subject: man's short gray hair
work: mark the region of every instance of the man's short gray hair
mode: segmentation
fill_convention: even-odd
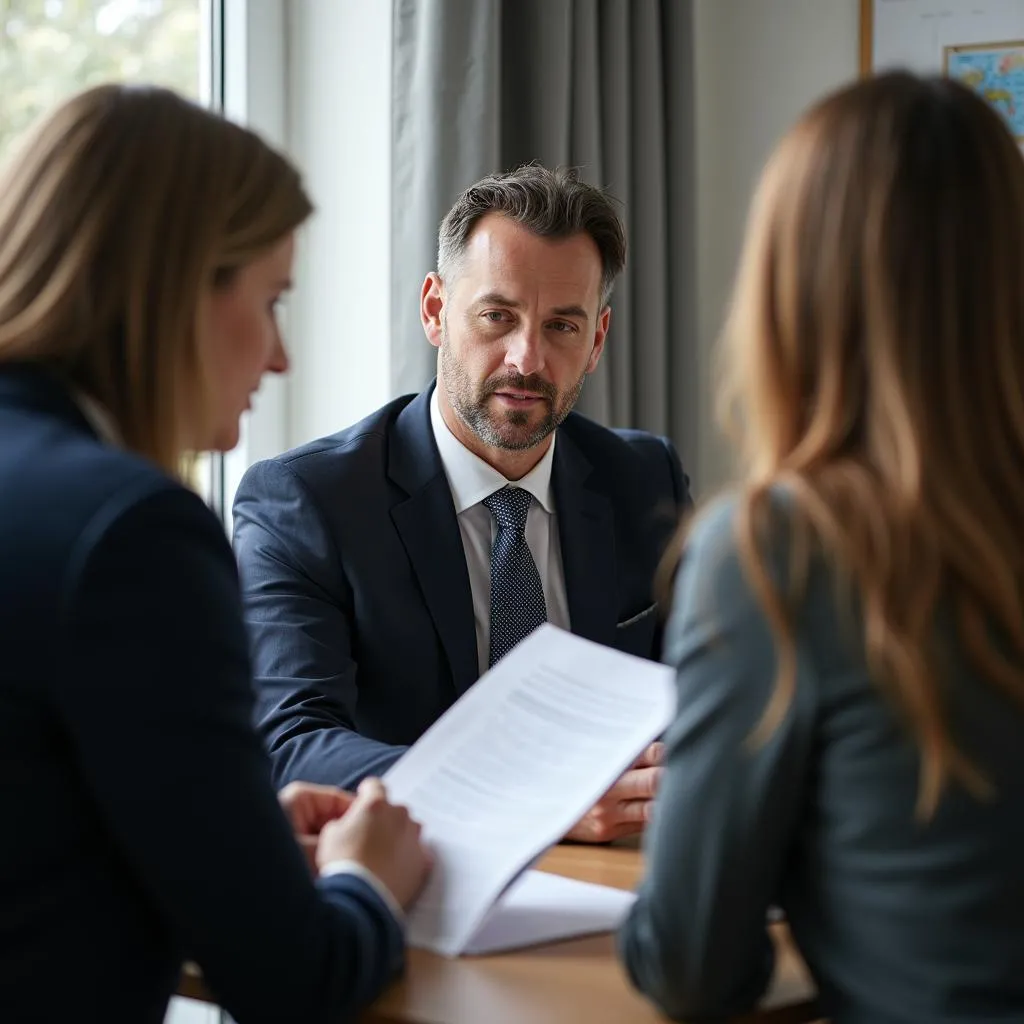
[[[485,215],[495,213],[508,217],[540,237],[566,238],[584,231],[592,238],[599,252],[602,264],[601,306],[607,303],[615,280],[624,267],[626,252],[625,230],[612,200],[605,191],[580,180],[575,169],[552,170],[532,163],[507,173],[487,176],[463,192],[442,222],[439,233],[437,267],[442,280],[448,281],[455,275],[473,229]]]

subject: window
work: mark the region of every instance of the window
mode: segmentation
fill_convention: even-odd
[[[0,158],[5,157],[15,139],[32,121],[71,94],[89,86],[112,80],[150,82],[168,86],[194,99],[210,102],[208,77],[200,68],[211,56],[201,52],[212,34],[204,24],[212,13],[210,0],[0,0],[3,33],[0,37],[0,94],[5,98],[0,110]]]

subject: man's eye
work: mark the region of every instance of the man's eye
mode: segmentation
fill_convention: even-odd
[[[576,329],[575,325],[566,321],[555,321],[548,325],[557,332],[564,333],[573,333]]]
[[[505,318],[505,314],[501,311],[493,310],[484,312],[483,316],[490,322],[495,323],[503,322]]]

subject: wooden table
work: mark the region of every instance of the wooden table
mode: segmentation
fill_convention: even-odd
[[[406,974],[363,1015],[364,1024],[585,1024],[654,1024],[665,1020],[630,987],[616,957],[610,934],[489,957],[447,959],[415,949],[408,951]],[[803,1024],[817,1019],[813,985],[782,924],[771,926],[778,953],[776,975],[767,998],[757,1012],[736,1020],[754,1024]],[[635,888],[641,872],[640,852],[634,848],[562,845],[553,849],[540,864],[541,869],[565,876],[627,889]],[[196,976],[185,975],[178,994],[210,1000]]]

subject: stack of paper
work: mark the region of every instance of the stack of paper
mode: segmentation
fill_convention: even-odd
[[[591,642],[544,624],[483,676],[407,753],[384,777],[390,798],[409,807],[437,859],[430,882],[408,918],[409,943],[450,956],[502,949],[615,928],[630,906],[633,894],[524,870],[567,833],[670,722],[674,706],[673,672],[668,668]]]
[[[534,870],[526,870],[491,909],[462,953],[480,955],[613,930],[624,918],[635,899],[634,893],[606,886],[593,884]]]

